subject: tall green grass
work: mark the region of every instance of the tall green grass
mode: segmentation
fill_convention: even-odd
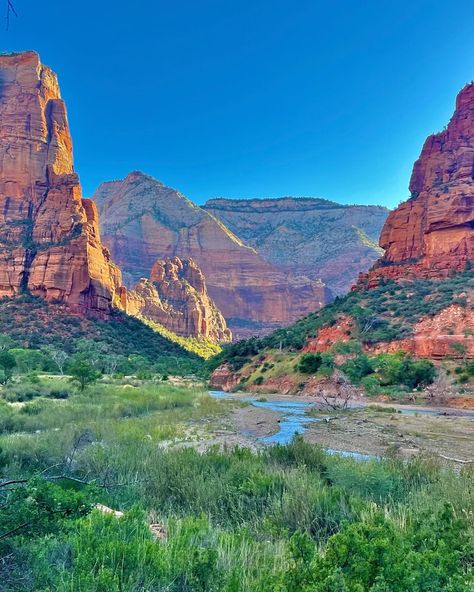
[[[290,445],[269,447],[256,454],[241,448],[210,449],[200,455],[187,439],[190,429],[218,421],[232,403],[212,399],[203,392],[160,384],[146,384],[136,388],[98,384],[88,392],[57,401],[45,397],[19,405],[4,404],[0,409],[1,418],[9,414],[8,431],[0,435],[0,470],[4,478],[33,476],[32,482],[1,491],[0,536],[27,518],[27,525],[13,536],[0,540],[0,589],[45,592],[221,591],[226,592],[470,592],[473,588],[474,494],[472,469],[454,473],[426,457],[405,463],[392,459],[363,462],[326,455],[323,450],[296,438]],[[99,502],[126,513],[123,518],[103,515],[92,507]],[[166,539],[155,540],[148,526],[150,521],[164,524]],[[67,480],[47,480],[63,472],[88,484]]]

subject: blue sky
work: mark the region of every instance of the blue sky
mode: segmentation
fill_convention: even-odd
[[[75,163],[87,197],[101,181],[125,176],[131,170],[140,169],[177,188],[199,204],[211,197],[320,196],[346,203],[378,203],[392,207],[407,197],[410,171],[427,134],[442,129],[452,113],[456,92],[474,77],[474,2],[354,0],[344,1],[215,0],[121,1],[13,0],[20,17],[12,21],[9,31],[0,30],[1,50],[35,49],[58,74],[73,134]]]

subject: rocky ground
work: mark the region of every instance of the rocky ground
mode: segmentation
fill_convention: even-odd
[[[366,406],[337,412],[309,411],[309,415],[330,417],[329,422],[323,421],[307,424],[303,435],[306,440],[337,451],[354,452],[379,456],[390,454],[403,458],[411,458],[421,455],[429,455],[459,467],[474,461],[474,418],[472,414],[452,409],[370,403]],[[231,403],[228,415],[219,425],[195,426],[190,430],[187,443],[202,451],[212,446],[245,446],[255,450],[265,445],[259,439],[275,434],[279,429],[279,422],[282,417],[281,413],[237,401]],[[286,397],[290,401],[314,402],[310,397]],[[284,396],[278,394],[278,400],[285,400]]]

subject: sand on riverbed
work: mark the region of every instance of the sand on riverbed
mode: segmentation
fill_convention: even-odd
[[[330,413],[331,420],[307,424],[303,436],[306,440],[332,449],[381,456],[391,453],[404,458],[414,457],[421,454],[429,454],[439,458],[448,457],[466,461],[474,460],[474,418],[460,414],[455,409],[433,408],[415,406],[382,404],[363,406],[363,402],[355,401],[358,408]],[[200,446],[205,449],[210,445],[247,446],[255,450],[263,445],[259,439],[275,434],[279,429],[279,421],[285,414],[248,404],[233,406],[222,429],[217,433],[209,433]],[[272,396],[268,395],[267,400],[315,402],[314,398],[278,395]],[[329,415],[322,411],[323,416]]]

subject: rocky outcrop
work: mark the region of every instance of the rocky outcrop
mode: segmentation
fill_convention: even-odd
[[[190,202],[186,197],[149,176],[133,171],[125,179],[102,184],[93,196],[101,215],[101,228],[104,242],[110,248],[113,258],[120,266],[130,287],[141,277],[148,277],[156,259],[168,259],[177,256],[182,259],[193,259],[204,273],[209,293],[237,338],[267,332],[273,328],[290,323],[324,305],[327,295],[322,282],[282,270],[266,261],[251,247],[247,245],[211,214]]]
[[[175,257],[168,260],[158,260],[154,265],[149,279],[142,278],[128,295],[127,300],[127,312],[135,316],[149,319],[162,325],[167,329],[180,336],[202,338],[218,343],[231,341],[232,335],[222,315],[208,295],[203,273],[192,259],[184,260]]]
[[[393,353],[402,350],[416,357],[435,359],[462,359],[474,357],[474,312],[471,308],[457,304],[452,304],[433,315],[425,316],[413,325],[412,336],[397,340],[380,342],[376,344],[362,346],[365,351],[370,354]],[[304,348],[303,352],[325,352],[330,350],[335,344],[347,342],[354,338],[354,330],[356,326],[354,321],[349,315],[341,315],[334,324],[322,327],[313,338],[309,339]]]
[[[108,314],[118,293],[121,281],[120,271],[111,261],[108,250],[101,243],[99,231],[97,209],[91,200],[82,200],[79,180],[73,168],[72,145],[64,102],[61,98],[56,75],[40,62],[39,56],[34,51],[0,56],[0,296],[13,296],[26,292],[53,301],[65,302],[74,310],[104,315]]]
[[[368,270],[383,252],[377,245],[380,232],[388,214],[387,208],[375,206],[343,205],[323,199],[286,197],[275,199],[210,199],[203,207],[220,220],[236,235],[247,244],[256,249],[266,261],[293,276],[309,277],[314,280],[321,279],[333,293],[338,295],[347,292],[355,281],[359,272]]]
[[[470,83],[459,93],[454,114],[445,130],[440,133],[429,136],[414,167],[410,183],[411,198],[402,204],[390,214],[381,233],[380,244],[385,250],[385,254],[370,273],[361,277],[361,282],[372,286],[378,284],[381,277],[387,277],[394,280],[419,277],[442,278],[453,272],[464,269],[468,263],[474,262],[474,84]]]
[[[228,364],[223,364],[213,371],[210,381],[213,388],[227,392],[233,391],[239,384],[241,377],[235,372],[232,369]]]
[[[453,304],[444,309],[435,315],[421,319],[413,328],[413,335],[409,338],[397,341],[380,343],[369,350],[373,353],[393,352],[403,350],[418,357],[436,359],[451,358],[455,359],[474,358],[474,313],[472,309]]]
[[[337,343],[342,343],[350,341],[353,337],[353,332],[355,328],[355,322],[349,315],[341,315],[334,324],[322,327],[313,338],[309,339],[303,349],[304,352],[324,352],[328,351]]]

